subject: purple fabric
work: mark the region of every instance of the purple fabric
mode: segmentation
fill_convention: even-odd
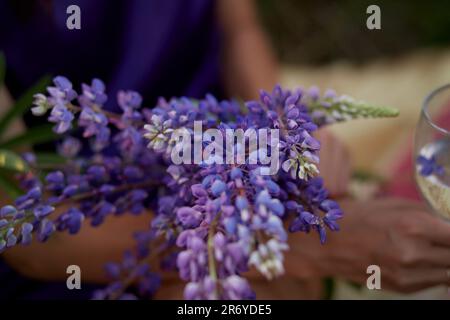
[[[19,19],[17,11],[11,8],[10,1],[0,0],[0,50],[5,52],[8,65],[7,83],[14,96],[18,95],[41,76],[46,73],[65,75],[76,83],[87,82],[93,77],[98,77],[106,80],[108,91],[113,93],[122,88],[137,90],[142,93],[147,104],[153,104],[159,96],[167,97],[185,95],[195,97],[204,96],[205,92],[220,93],[219,66],[219,37],[214,21],[214,0],[131,0],[127,1],[87,0],[51,0],[51,13],[46,11],[39,0],[31,18]],[[81,9],[81,30],[68,30],[66,26],[67,13],[66,8],[72,4],[77,4]]]
[[[119,89],[133,89],[142,93],[146,105],[154,104],[159,96],[170,97],[184,95],[194,97],[204,96],[208,91],[220,97],[219,60],[219,36],[214,20],[214,0],[129,0],[125,1],[89,0],[18,1],[0,0],[0,50],[5,53],[8,67],[6,81],[8,88],[15,97],[21,94],[44,74],[65,75],[77,85],[96,76],[106,81],[108,93],[114,93]],[[21,278],[0,261],[0,299],[87,298],[92,287],[86,285],[80,293],[67,290],[64,283],[41,283]],[[66,7],[76,3],[81,9],[81,30],[67,30],[66,25]],[[33,10],[22,10],[23,3],[36,5]],[[45,9],[43,3],[50,3],[50,11]]]

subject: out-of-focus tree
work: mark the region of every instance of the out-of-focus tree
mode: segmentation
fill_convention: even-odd
[[[416,48],[425,47],[444,46],[450,44],[450,2],[445,0],[413,1],[402,0],[392,1],[376,1],[377,5],[381,7],[381,30],[368,30],[366,26],[366,20],[368,16],[365,9],[375,1],[364,0],[355,1],[349,0],[336,1],[324,0],[309,1],[293,0],[257,0],[262,20],[282,61],[290,63],[307,63],[318,64],[340,59],[362,62],[385,55],[397,55]]]

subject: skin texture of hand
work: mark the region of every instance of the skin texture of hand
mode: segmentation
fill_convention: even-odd
[[[287,256],[286,265],[287,273],[299,278],[321,276],[332,276],[353,281],[365,285],[368,276],[366,272],[368,265],[378,265],[381,269],[381,288],[402,292],[411,292],[437,285],[450,285],[450,278],[447,273],[450,265],[450,224],[435,217],[426,211],[426,207],[419,203],[393,198],[384,198],[362,203],[351,201],[340,201],[345,213],[341,223],[341,232],[330,233],[326,244],[321,246],[317,237],[298,233],[292,235],[290,241],[291,251]]]
[[[128,215],[108,217],[100,227],[93,227],[89,225],[89,221],[85,221],[83,226],[78,234],[72,236],[66,232],[56,232],[46,243],[40,243],[36,241],[27,246],[19,246],[6,250],[2,255],[9,265],[22,275],[36,279],[53,281],[67,279],[66,269],[70,264],[78,265],[81,269],[83,282],[106,283],[108,282],[104,268],[105,263],[109,261],[121,262],[124,251],[134,247],[135,243],[133,236],[134,232],[146,230],[151,219],[152,215],[148,213],[144,213],[138,216]]]

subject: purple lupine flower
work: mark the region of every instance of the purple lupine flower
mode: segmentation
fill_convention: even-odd
[[[201,286],[199,283],[193,282],[191,282],[187,284],[184,290],[184,298],[187,300],[196,300],[201,298]]]
[[[86,173],[87,173],[88,176],[90,181],[95,182],[100,182],[106,179],[107,177],[107,171],[105,167],[101,165],[93,165],[88,168]]]
[[[123,173],[125,180],[130,181],[136,181],[142,178],[143,174],[142,170],[137,166],[129,165],[124,168]]]
[[[45,177],[46,183],[47,181],[46,189],[54,191],[58,191],[62,190],[65,186],[65,179],[64,174],[60,171],[53,171],[55,172],[51,172]]]
[[[151,123],[144,126],[145,132],[144,137],[150,141],[148,147],[160,152],[166,147],[169,140],[169,137],[173,130],[171,127],[172,122],[169,120],[164,120],[158,115],[154,114],[151,119]]]
[[[95,141],[96,149],[101,150],[109,144],[110,134],[110,130],[107,126],[109,122],[105,114],[99,112],[95,112],[92,108],[88,107],[84,107],[80,115],[78,123],[80,127],[84,127],[83,135],[86,139],[90,137],[95,136]]]
[[[188,207],[182,207],[177,210],[177,216],[180,221],[182,225],[188,228],[193,228],[197,227],[200,223],[202,219],[203,215],[202,213],[192,208]]]
[[[54,87],[48,87],[47,89],[51,96],[51,100],[53,105],[55,105],[59,102],[63,102],[64,104],[71,101],[76,98],[77,94],[73,89],[72,83],[66,78],[62,76],[58,76],[53,79]]]
[[[32,224],[27,222],[21,225],[21,243],[23,244],[27,244],[31,243],[32,238],[32,234],[31,234],[33,230],[34,229]]]
[[[243,278],[236,275],[232,275],[223,281],[223,285],[225,298],[232,300],[251,299],[255,296],[249,285],[246,279]]]
[[[323,219],[324,223],[333,231],[337,231],[339,230],[339,226],[336,221],[337,220],[343,217],[343,212],[339,209],[332,209],[326,213]]]
[[[51,122],[56,123],[56,124],[53,130],[57,133],[60,134],[67,132],[68,130],[72,128],[72,122],[74,119],[74,115],[69,111],[65,105],[61,104],[57,104],[52,110],[49,118],[47,119]]]
[[[32,208],[37,204],[38,204],[42,194],[40,187],[35,187],[30,190],[24,195],[19,197],[15,200],[15,203],[18,209],[23,210],[31,209]]]
[[[70,234],[74,234],[78,232],[81,227],[82,222],[84,219],[84,214],[79,210],[75,208],[70,208],[69,210],[64,213],[60,216],[59,217],[57,221],[57,227],[59,231],[66,230],[68,230]]]
[[[142,98],[139,93],[138,93],[134,91],[119,91],[117,95],[117,99],[119,106],[123,109],[121,110],[125,111],[129,109],[136,109],[140,107],[142,102]]]
[[[0,218],[5,218],[13,216],[17,213],[17,209],[14,206],[8,205],[4,206],[0,209]]]
[[[82,84],[82,95],[79,96],[78,99],[79,102],[82,107],[92,107],[93,105],[102,106],[107,100],[107,96],[105,93],[105,85],[101,80],[97,79],[93,79],[91,85]]]
[[[430,157],[426,157],[422,155],[419,155],[416,161],[420,168],[419,171],[422,176],[429,176],[433,174],[435,174],[439,176],[443,175],[445,172],[444,168],[441,165],[437,164],[435,156]]]
[[[327,199],[321,203],[320,208],[322,210],[326,213],[324,217],[323,218],[324,223],[333,231],[338,231],[339,227],[336,221],[337,220],[341,219],[343,216],[343,212],[339,206],[338,203],[332,200]]]
[[[63,190],[62,195],[66,197],[71,197],[78,193],[80,188],[78,184],[68,184]]]
[[[289,227],[289,231],[292,232],[302,231],[303,232],[309,232],[310,228],[309,224],[303,219],[301,215],[299,216],[297,216],[291,223]]]
[[[138,286],[138,289],[140,296],[145,297],[152,297],[159,288],[161,285],[161,278],[158,274],[150,272],[147,272],[145,275],[141,276]]]
[[[109,202],[105,200],[101,200],[98,205],[96,205],[94,209],[93,209],[89,212],[89,216],[91,219],[91,225],[94,226],[98,226],[104,222],[104,220],[108,215],[116,213],[116,206]]]
[[[79,152],[81,149],[81,142],[77,139],[72,137],[68,137],[63,140],[63,141],[58,147],[58,153],[62,156],[66,158],[72,158],[76,156]]]
[[[33,211],[33,212],[37,219],[43,218],[47,216],[54,211],[55,208],[51,206],[47,205],[38,205]]]
[[[41,221],[38,231],[38,237],[39,241],[43,242],[47,240],[56,229],[55,225],[54,224],[51,220],[47,219],[45,219]]]
[[[108,287],[95,293],[94,298],[109,299],[135,299],[126,285],[131,282],[137,284],[133,292],[144,298],[151,297],[161,282],[146,260],[154,250],[173,251],[161,260],[168,266],[177,266],[181,278],[186,281],[185,297],[189,299],[252,299],[254,295],[246,280],[240,275],[253,265],[269,279],[283,274],[283,255],[288,248],[282,219],[293,214],[290,231],[318,231],[322,242],[326,236],[325,229],[338,230],[337,220],[342,217],[342,211],[334,201],[329,200],[321,179],[317,178],[320,144],[313,136],[313,132],[322,125],[359,116],[379,115],[381,111],[365,107],[360,109],[349,100],[327,92],[322,99],[318,89],[288,91],[276,86],[271,93],[262,91],[259,100],[246,102],[247,110],[234,101],[219,101],[211,95],[196,101],[186,98],[160,99],[154,109],[141,108],[142,99],[138,93],[131,91],[120,91],[117,96],[117,102],[122,112],[115,114],[101,109],[106,100],[104,83],[95,78],[90,85],[82,85],[82,93],[78,97],[78,107],[74,101],[77,95],[69,81],[61,76],[54,79],[55,86],[48,88],[49,95],[36,95],[33,112],[39,115],[51,109],[49,120],[56,124],[55,132],[66,133],[71,127],[72,121],[76,120],[85,138],[92,138],[89,142],[94,153],[86,152],[80,153],[81,142],[67,135],[57,150],[66,160],[57,170],[50,171],[42,183],[32,172],[21,176],[21,185],[25,190],[25,195],[17,199],[15,207],[7,206],[0,209],[0,251],[19,242],[28,243],[34,231],[38,240],[45,241],[56,230],[77,233],[85,218],[94,226],[100,225],[107,216],[128,213],[137,214],[149,208],[156,214],[147,229],[136,234],[136,252],[126,251],[123,263],[108,266],[113,281]],[[205,129],[216,128],[225,134],[227,129],[280,129],[280,160],[284,169],[272,176],[261,176],[265,168],[245,161],[238,166],[229,164],[175,165],[169,160],[174,144],[171,135],[175,130],[186,130],[192,133],[194,121],[201,121]],[[53,208],[70,201],[73,207],[61,213]],[[236,142],[232,147],[234,153],[246,147]]]
[[[136,110],[140,108],[142,102],[142,98],[138,92],[132,91],[119,91],[117,95],[117,101],[119,105],[123,112],[122,117],[122,121],[126,123],[136,121],[141,121],[143,117],[142,113]]]
[[[105,269],[108,276],[112,279],[118,279],[120,276],[121,272],[121,268],[119,264],[117,263],[110,262],[105,265]]]
[[[283,254],[282,252],[288,249],[288,245],[284,242],[278,240],[272,237],[266,244],[259,244],[257,248],[251,254],[249,260],[249,264],[254,266],[269,280],[281,275],[284,273],[283,260]]]
[[[262,190],[258,195],[256,199],[256,204],[258,207],[258,211],[261,216],[265,218],[269,217],[268,216],[268,210],[281,217],[284,213],[284,207],[278,199],[274,199],[270,197],[269,193],[265,190]]]
[[[319,234],[320,240],[321,243],[324,244],[326,240],[326,232],[325,228],[324,221],[321,217],[317,216],[305,211],[306,212],[302,212],[301,216],[303,220],[304,221],[310,226],[316,229]]]
[[[327,99],[335,99],[337,96],[336,92],[332,89],[327,89],[324,94],[324,98]]]
[[[15,234],[12,232],[14,232],[14,228],[9,228],[7,232],[5,237],[6,239],[6,246],[7,248],[12,247],[17,243],[17,238]]]
[[[142,153],[142,136],[140,132],[135,128],[127,128],[118,133],[114,138],[114,142],[117,143],[119,149],[125,158],[130,156],[134,157],[138,156],[141,151]]]
[[[37,116],[41,116],[43,115],[52,107],[48,101],[47,97],[45,95],[38,93],[33,96],[33,106],[35,106],[31,108],[33,115]]]
[[[211,193],[215,196],[217,197],[218,196],[224,192],[226,191],[226,185],[223,181],[217,180],[216,181],[215,180],[211,186]]]
[[[314,100],[318,100],[320,95],[320,91],[318,87],[314,86],[313,86],[309,88],[307,93],[310,98]]]

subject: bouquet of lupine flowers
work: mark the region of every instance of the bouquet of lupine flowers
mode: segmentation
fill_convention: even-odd
[[[18,177],[24,194],[16,199],[14,205],[3,206],[0,211],[0,251],[18,244],[29,244],[33,236],[43,242],[58,231],[78,233],[85,219],[97,227],[110,215],[150,213],[154,215],[147,231],[135,233],[136,247],[125,253],[123,263],[107,263],[106,269],[113,282],[108,287],[93,294],[95,299],[151,298],[161,283],[157,270],[177,269],[181,279],[187,282],[184,292],[185,299],[251,299],[255,296],[243,274],[253,266],[269,280],[283,274],[283,254],[288,250],[287,231],[318,232],[322,243],[326,240],[326,230],[339,230],[337,222],[343,215],[339,205],[329,197],[318,172],[320,142],[313,137],[314,130],[324,125],[360,117],[389,117],[397,115],[397,111],[356,102],[345,96],[338,96],[330,90],[321,96],[317,88],[289,91],[277,86],[272,93],[261,92],[259,102],[218,101],[209,94],[202,100],[183,98],[160,99],[154,108],[141,108],[142,97],[134,91],[119,91],[116,100],[121,112],[111,112],[102,107],[107,101],[104,83],[95,78],[90,85],[83,84],[81,93],[76,93],[68,79],[60,76],[54,79],[54,86],[47,87],[48,95],[36,94],[32,113],[39,116],[47,114],[55,132],[63,136],[58,146],[58,152],[66,160],[52,170],[39,168],[32,153],[22,155],[29,169]],[[247,136],[226,146],[210,137],[199,142],[195,138],[195,124],[229,135],[229,130],[270,129],[270,139],[259,140],[256,149],[246,148]],[[205,151],[214,143],[217,152],[201,155],[198,163],[174,163],[173,156],[181,151],[198,158],[198,142]],[[253,161],[255,152],[263,160],[272,155],[276,146],[280,170],[273,171],[262,161]],[[241,154],[241,161],[221,161],[217,159],[219,147],[226,149],[227,156]],[[178,133],[194,134],[194,139],[180,147]],[[150,266],[150,257],[158,257],[159,266]],[[64,210],[56,209],[64,204]]]

